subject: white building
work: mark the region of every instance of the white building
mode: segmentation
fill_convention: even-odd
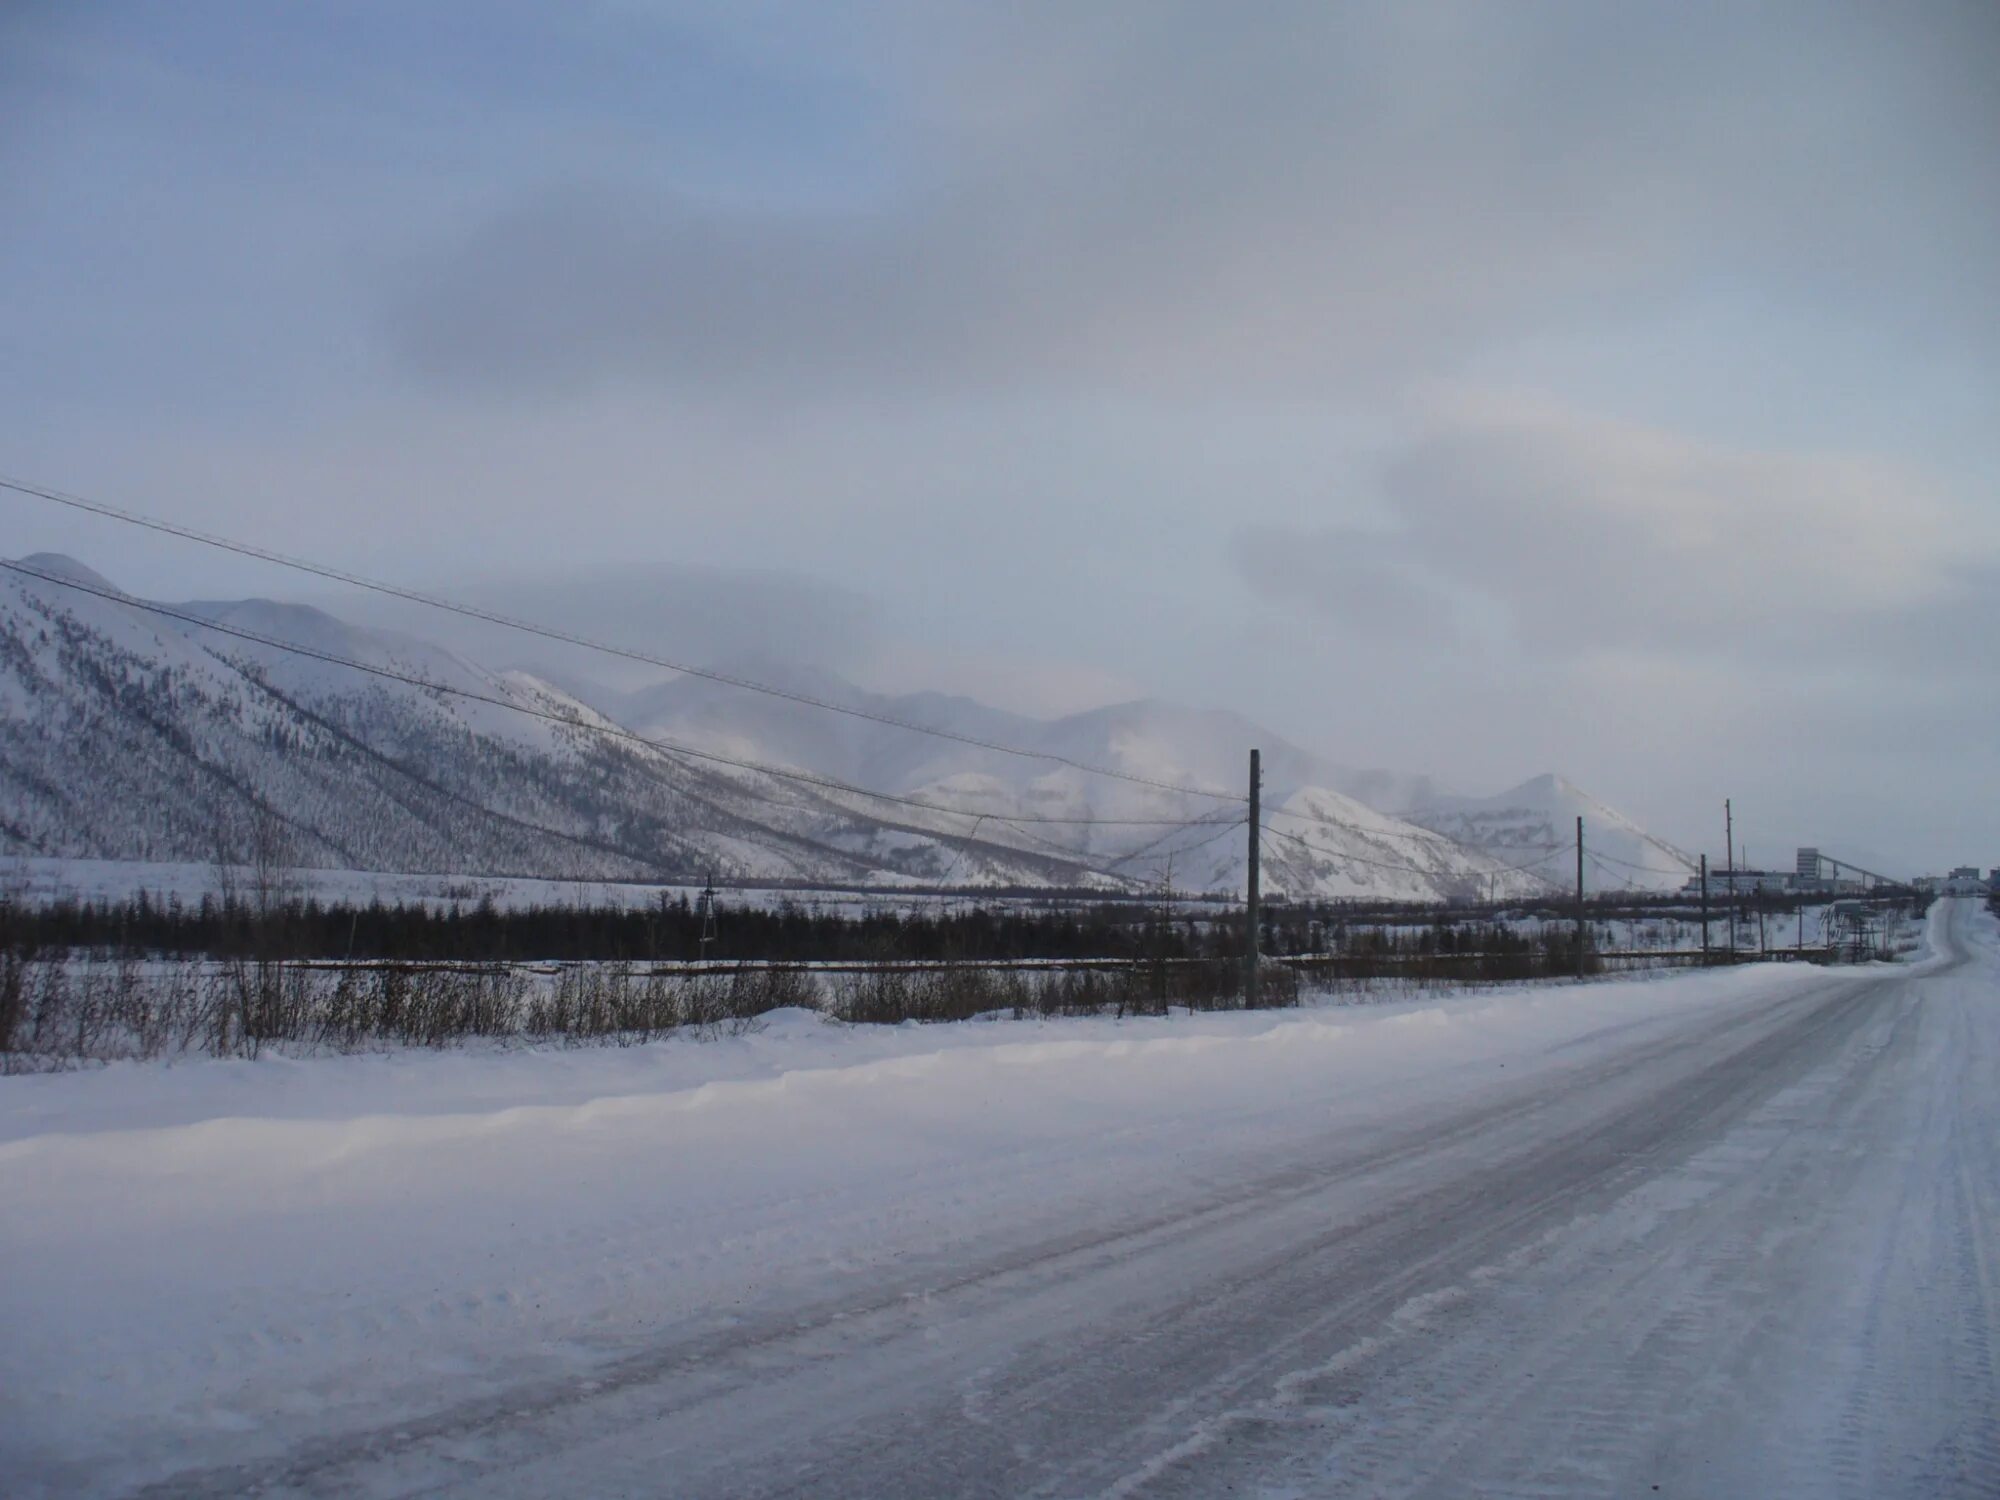
[[[1708,888],[1712,898],[1730,894],[1783,893],[1794,888],[1797,877],[1790,872],[1741,869],[1733,871],[1711,868],[1708,873]],[[1699,896],[1702,888],[1701,876],[1695,875],[1682,887],[1682,895]]]

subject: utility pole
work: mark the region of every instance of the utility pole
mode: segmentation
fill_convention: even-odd
[[[717,935],[716,911],[717,893],[714,887],[714,877],[712,872],[699,898],[698,909],[701,923],[699,937],[699,952],[701,963],[705,966],[709,958],[709,950]]]
[[[1585,976],[1585,920],[1584,820],[1580,814],[1576,820],[1576,971],[1579,980]]]
[[[1710,933],[1708,859],[1705,853],[1700,856],[1701,914],[1703,962],[1707,966],[1710,950]]]
[[[1245,1000],[1246,1008],[1255,1008],[1259,1002],[1260,875],[1261,793],[1261,751],[1253,747],[1250,752],[1246,923]]]
[[[1729,927],[1727,949],[1733,961],[1736,952],[1738,916],[1736,901],[1737,883],[1735,877],[1733,832],[1733,810],[1731,800],[1725,799],[1727,875],[1727,890],[1729,914]]]

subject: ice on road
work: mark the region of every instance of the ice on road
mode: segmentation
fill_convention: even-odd
[[[1291,1014],[852,1030],[794,1014],[739,1039],[572,1052],[493,1052],[113,1069],[0,1083],[0,1486],[9,1494],[1339,1496],[1415,1495],[1990,1496],[2000,1492],[2000,927],[1974,902],[1940,902],[1922,963],[1835,971],[1783,966]]]

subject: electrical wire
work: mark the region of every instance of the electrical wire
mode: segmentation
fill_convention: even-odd
[[[1671,873],[1632,864],[1628,862],[1611,860],[1605,856],[1600,856],[1586,847],[1585,858],[1611,881],[1619,881],[1627,879],[1612,867],[1622,864],[1629,870],[1658,875]],[[1616,887],[1621,890],[1630,890],[1635,888],[1626,884]]]
[[[483,622],[802,705],[1003,754],[1061,765],[1085,773],[1179,794],[1244,804],[1246,796],[1127,772],[1051,752],[1035,750],[918,723],[545,626],[496,611],[468,605],[56,489],[0,475],[0,489]],[[827,790],[927,810],[975,817],[988,816],[919,799],[874,792],[836,780],[715,754],[538,711],[486,695],[472,694],[231,628],[126,595],[90,589],[72,580],[9,563],[14,571],[266,645],[445,692],[525,712],[589,732],[612,734],[669,753],[690,756]],[[1186,829],[1204,820],[1077,818],[990,814],[996,822]],[[1275,807],[1266,816],[1291,818],[1322,827],[1373,838],[1380,830],[1316,813]],[[1478,847],[1413,823],[1410,835],[1461,854],[1484,855]],[[1434,874],[1421,869],[1318,848],[1317,852],[1367,865],[1421,875]],[[1113,863],[1127,863],[1147,852],[1142,850]],[[1493,874],[1533,868],[1537,861]]]
[[[1589,849],[1586,843],[1586,852],[1588,857],[1595,858],[1634,871],[1659,875],[1673,873],[1655,866],[1629,861],[1613,856],[1601,854]],[[1687,874],[1696,874],[1696,866],[1682,857],[1670,853],[1670,857],[1685,864]]]
[[[963,838],[951,864],[937,883],[942,887],[949,888],[953,877],[976,839],[980,825],[986,820],[986,815],[982,814],[975,817]]]
[[[945,815],[978,817],[981,810],[951,807],[908,796],[878,792],[830,778],[724,755],[646,736],[607,723],[596,723],[468,689],[454,687],[397,670],[286,641],[36,569],[12,560],[0,560],[0,568],[250,643],[394,681],[426,691],[506,709],[575,731],[633,743],[661,754],[709,762],[819,789]],[[1010,821],[1074,826],[1133,826],[1185,828],[1188,820],[1076,818],[1023,814],[1010,816]]]
[[[1377,832],[1362,825],[1327,817],[1323,814],[1308,813],[1285,808],[1271,809],[1268,816],[1301,819],[1349,832],[1370,836]],[[1478,854],[1489,852],[1476,846],[1412,823],[1418,837],[1446,844],[1457,850]],[[1654,866],[1619,859],[1607,855],[1602,857],[1633,871],[1651,874],[1667,873]],[[1573,843],[1564,842],[1545,845],[1514,846],[1540,850],[1549,855],[1575,848]],[[1655,845],[1685,867],[1689,873],[1694,873],[1694,863],[1664,846]]]
[[[1265,818],[1286,817],[1311,823],[1324,827],[1371,837],[1380,837],[1382,830],[1359,823],[1328,816],[1324,813],[1310,812],[1281,807],[1265,808]],[[1399,835],[1446,846],[1455,851],[1481,852],[1475,846],[1419,824],[1407,823],[1409,833]]]
[[[401,586],[42,485],[0,475],[0,488],[11,492],[464,617],[813,708],[1016,757],[1041,761],[1156,790],[1246,804],[1247,796],[1132,773],[1047,751],[1040,751],[926,725],[588,637]],[[1000,818],[995,821],[1174,827],[1189,826],[1185,820],[1026,817]],[[1277,808],[1267,816],[1292,818],[1344,832],[1373,836],[1377,830],[1317,813]],[[928,809],[961,812],[915,799],[896,799],[822,778],[794,778],[827,788]],[[1414,836],[1464,854],[1484,854],[1483,850],[1435,831],[1411,825]],[[787,775],[776,768],[712,756],[723,763],[772,775]],[[701,753],[657,741],[645,742],[687,754]],[[1422,874],[1416,867],[1385,866]],[[38,574],[55,583],[70,581]],[[121,594],[120,602],[139,603]]]
[[[1270,828],[1266,825],[1261,832],[1267,836],[1286,839],[1299,846],[1333,859],[1391,871],[1419,875],[1434,878],[1438,872],[1402,863],[1386,861],[1344,851],[1331,849],[1314,843],[1300,835],[1284,830]]]
[[[1267,810],[1267,817],[1286,817],[1303,820],[1325,828],[1373,839],[1383,836],[1380,828],[1329,817],[1321,813],[1311,813],[1285,808],[1275,808]],[[1411,822],[1405,821],[1408,832],[1400,835],[1436,845],[1457,855],[1478,858],[1491,857],[1490,852],[1478,846]],[[1567,844],[1553,844],[1546,846],[1527,846],[1533,848],[1545,848],[1550,854],[1574,846]],[[1408,867],[1402,867],[1421,874],[1431,873]]]
[[[1439,878],[1440,872],[1406,864],[1379,860],[1315,844],[1299,835],[1266,826],[1262,831],[1272,836],[1285,839],[1331,859],[1434,879]],[[1525,864],[1464,872],[1475,879],[1504,874],[1529,872],[1548,861],[1558,849]]]
[[[0,476],[1,489],[384,595],[550,640],[712,681],[749,692],[1011,756],[1056,764],[1085,773],[1179,794],[1243,803],[1248,796],[1153,778],[1046,751],[1035,750],[923,724],[594,639],[382,581],[54,489]]]
[[[1247,826],[1247,818],[1236,818],[1218,826],[1216,831],[1201,839],[1161,851],[1157,845],[1173,835],[1166,835],[1152,845],[1110,862],[1113,869],[1154,854],[1167,861],[1196,852],[1213,844],[1225,835],[1242,830]],[[1185,825],[1190,828],[1210,826],[1206,823]]]

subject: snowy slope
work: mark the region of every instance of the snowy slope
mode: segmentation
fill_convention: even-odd
[[[556,877],[1063,885],[1115,883],[1235,892],[1245,886],[1246,840],[1240,829],[1249,747],[1263,750],[1268,889],[1290,898],[1379,896],[1419,900],[1531,893],[1546,886],[1539,872],[1509,869],[1549,854],[1576,805],[1604,824],[1603,856],[1669,869],[1673,851],[1563,783],[1546,778],[1490,803],[1438,797],[1423,778],[1349,770],[1234,715],[1145,699],[1044,721],[942,694],[873,695],[835,677],[751,662],[745,676],[877,717],[864,719],[687,675],[632,693],[494,669],[419,637],[358,627],[317,609],[260,599],[174,605],[183,616],[375,669],[379,676],[146,611],[72,560],[42,555],[24,565],[80,587],[0,571],[0,854],[197,862],[243,846],[275,814],[291,860],[320,868]],[[689,754],[690,750],[860,787],[843,792]],[[1424,798],[1416,822],[1383,811],[1388,796]],[[1166,787],[1091,774],[1099,766]],[[910,732],[918,724],[958,738]]]
[[[8,571],[0,581],[0,851],[79,858],[195,860],[242,855],[256,828],[277,824],[288,861],[331,868],[631,878],[717,875],[805,881],[938,878],[1067,884],[1090,876],[1044,851],[965,842],[963,820],[901,808],[892,817],[854,798],[672,755],[604,732],[611,723],[583,704],[525,673],[496,673],[414,638],[359,629],[316,610],[262,601],[176,605],[180,613],[454,690],[459,697],[221,634],[114,599],[110,583],[69,560],[44,555],[22,561],[38,573],[73,580],[90,593]]]
[[[1696,868],[1695,860],[1557,774],[1544,774],[1491,798],[1434,796],[1404,814],[1411,821],[1490,854],[1504,865],[1528,865],[1558,881],[1573,881],[1576,818],[1585,819],[1586,889],[1669,890],[1679,888]]]
[[[1176,888],[1239,890],[1245,885],[1246,838],[1224,831],[1240,817],[1249,746],[1262,749],[1266,806],[1309,815],[1275,822],[1294,836],[1269,845],[1273,892],[1302,898],[1369,895],[1429,900],[1489,889],[1488,878],[1500,862],[1400,820],[1335,787],[1363,787],[1383,796],[1429,793],[1425,779],[1350,770],[1290,743],[1237,714],[1144,699],[1044,721],[943,694],[874,695],[836,678],[754,663],[743,670],[758,680],[891,719],[1036,751],[1050,760],[1022,757],[855,718],[824,714],[687,676],[625,698],[591,692],[641,730],[660,738],[812,769],[877,789],[970,809],[986,833],[1072,856],[1149,886],[1171,879]],[[1218,796],[1189,795],[1096,776],[1060,761],[1107,768],[1156,782],[1215,790]],[[1111,819],[1100,826],[1009,822],[1024,819]],[[1502,874],[1493,888],[1503,894],[1536,886]],[[1194,825],[1170,829],[1143,826],[1150,822]]]
[[[1538,894],[1550,889],[1549,879],[1538,870],[1512,868],[1522,862],[1466,845],[1322,788],[1305,788],[1287,798],[1268,820],[1270,831],[1264,843],[1269,885],[1281,893],[1308,891],[1324,896],[1383,896],[1414,900],[1447,899],[1482,900]]]
[[[1239,794],[1245,785],[1248,747],[1261,747],[1266,784],[1279,798],[1305,787],[1326,787],[1385,811],[1423,800],[1435,790],[1426,777],[1349,768],[1288,741],[1238,714],[1146,698],[1046,720],[1000,710],[965,697],[929,692],[889,695],[868,692],[834,675],[760,660],[740,664],[739,676],[906,723],[1161,780]],[[811,768],[879,791],[903,792],[962,776],[983,777],[1022,796],[1046,780],[1050,765],[854,718],[818,713],[696,677],[679,677],[632,695],[574,683],[575,694],[645,733],[720,749],[754,749],[766,760]]]

